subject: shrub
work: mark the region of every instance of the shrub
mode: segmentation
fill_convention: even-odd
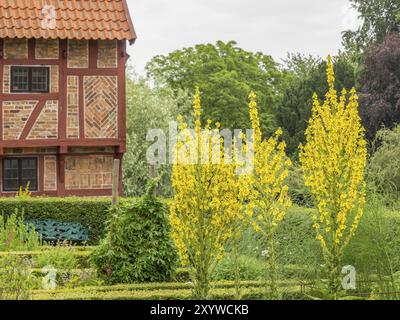
[[[58,246],[53,249],[45,251],[34,259],[36,268],[40,268],[48,266],[51,266],[57,269],[64,269],[69,270],[78,268],[79,264],[79,259],[75,256],[73,247]]]
[[[372,199],[367,204],[363,218],[361,221],[359,230],[354,238],[354,240],[346,251],[345,256],[346,264],[353,265],[356,269],[358,274],[364,277],[371,275],[382,277],[387,276],[392,276],[395,272],[400,271],[400,217],[398,211],[391,211],[384,206],[380,200]]]
[[[106,237],[101,243],[99,247],[94,250],[91,259],[101,278],[110,284],[121,283],[166,281],[172,279],[177,259],[177,255],[169,235],[170,229],[169,223],[167,217],[167,210],[164,204],[148,195],[129,204],[119,205],[111,210],[113,215],[108,224]]]
[[[0,257],[0,300],[25,300],[30,299],[31,290],[35,287],[36,281],[30,272],[31,268],[29,261],[20,257],[14,256],[9,256],[5,257]]]
[[[97,244],[104,235],[105,225],[108,218],[108,211],[112,201],[108,198],[80,198],[76,197],[60,198],[55,198],[34,197],[30,198],[0,198],[0,212],[2,212],[7,216],[12,214],[17,209],[24,212],[26,219],[49,219],[64,222],[78,222],[84,227],[89,229],[90,244]],[[126,199],[122,198],[119,202],[124,203],[131,201],[131,199]]]
[[[261,280],[265,278],[266,269],[265,265],[265,261],[256,258],[243,255],[238,257],[236,262],[232,254],[227,254],[216,267],[215,271],[211,277],[215,280],[235,280],[235,273],[231,271],[235,269],[235,265],[237,262],[239,268],[240,276],[242,280]]]
[[[377,138],[375,142],[379,146],[373,155],[371,156],[369,164],[367,168],[367,178],[369,185],[373,190],[381,195],[389,202],[393,202],[399,199],[400,191],[400,125],[393,130],[383,129],[377,133]]]
[[[33,228],[28,226],[24,224],[24,213],[19,213],[17,208],[13,213],[7,217],[0,215],[0,251],[11,251],[32,250],[37,249],[41,244],[41,240],[39,234],[37,234]]]

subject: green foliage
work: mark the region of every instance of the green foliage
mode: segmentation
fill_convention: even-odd
[[[395,272],[400,271],[400,217],[398,211],[392,211],[386,208],[381,200],[374,197],[368,201],[357,233],[348,249],[346,250],[344,259],[346,263],[354,266],[359,274],[361,274],[365,277],[378,276],[378,279],[382,279],[387,276],[392,276]]]
[[[4,252],[0,252],[0,257],[6,257],[11,256],[20,257],[21,259],[25,259],[34,261],[35,266],[38,267],[42,266],[41,262],[38,265],[38,261],[44,261],[50,258],[41,258],[42,254],[48,257],[57,257],[57,254],[49,251],[58,250],[62,251],[61,247],[54,247],[42,246],[34,251],[26,251]],[[60,253],[60,256],[67,256],[73,255],[78,267],[82,269],[86,269],[90,267],[89,259],[92,251],[92,247],[63,247],[63,249],[67,250],[68,254],[63,253],[65,252]],[[63,269],[62,265],[59,267]]]
[[[400,126],[397,126],[394,130],[383,129],[377,133],[375,144],[377,148],[371,157],[367,169],[367,180],[371,189],[385,198],[390,203],[398,201],[400,194]]]
[[[292,159],[297,159],[299,143],[305,143],[305,138],[304,134],[311,116],[313,93],[317,93],[319,97],[323,97],[327,91],[328,87],[325,74],[326,70],[326,62],[316,58],[298,55],[291,55],[285,63],[291,75],[286,82],[283,92],[283,97],[277,109],[276,113],[278,126],[282,128],[284,133],[283,138],[287,145],[287,153]],[[334,58],[334,69],[336,77],[335,87],[339,92],[344,88],[350,88],[355,86],[357,82],[357,77],[354,64],[350,61],[346,55],[340,54]]]
[[[33,297],[36,300],[190,300],[192,297],[192,290],[190,285],[178,283],[169,283],[167,284],[157,284],[147,285],[140,287],[138,285],[99,287],[91,287],[66,290],[67,289],[48,292],[41,290],[35,291]],[[213,288],[210,293],[211,298],[217,300],[231,300],[235,298],[235,290],[232,282],[223,282],[219,283],[215,283]],[[252,282],[250,283],[244,282],[242,291],[243,299],[261,299],[264,293],[263,282]],[[298,287],[294,285],[288,288],[287,296],[295,297],[299,298],[299,294]]]
[[[386,35],[390,32],[399,32],[400,12],[400,4],[398,1],[388,0],[350,0],[353,7],[357,10],[362,21],[362,25],[355,31],[347,30],[343,35],[343,42],[347,50],[362,50],[372,43],[378,42],[382,42]]]
[[[311,213],[313,209],[308,209],[296,206],[293,206],[286,214],[284,219],[276,231],[277,245],[276,249],[277,255],[277,259],[279,267],[286,265],[303,265],[310,270],[322,262],[322,258],[320,252],[318,244],[315,240],[315,233],[312,227]],[[249,228],[243,231],[239,245],[239,250],[240,254],[249,256],[260,259],[264,255],[268,256],[268,253],[266,252],[267,246],[264,239],[251,228]]]
[[[270,134],[275,125],[274,116],[277,104],[280,98],[281,87],[284,76],[272,58],[260,52],[254,53],[243,50],[233,41],[226,43],[219,41],[215,44],[201,44],[193,47],[175,51],[165,56],[156,56],[148,64],[146,68],[149,76],[157,81],[168,85],[176,91],[187,90],[192,93],[195,87],[199,86],[202,92],[203,122],[209,119],[221,123],[223,128],[236,129],[247,129],[249,125],[249,119],[247,105],[247,98],[250,91],[254,91],[257,95],[260,108],[260,115],[262,126],[262,131],[266,134]]]
[[[177,254],[170,238],[170,228],[167,216],[167,210],[164,204],[156,199],[147,195],[142,198],[138,199],[131,204],[121,205],[111,209],[112,217],[109,222],[107,228],[107,235],[98,248],[95,249],[91,259],[100,277],[110,284],[121,283],[166,281],[172,279],[177,260]]]
[[[289,194],[293,203],[300,206],[309,207],[313,207],[313,200],[308,188],[305,185],[304,177],[302,168],[294,163],[290,169],[289,175],[286,180],[286,184],[288,185],[289,189]]]
[[[7,217],[4,214],[0,215],[0,251],[15,251],[34,250],[41,246],[41,240],[39,234],[36,233],[33,227],[29,226],[24,223],[24,213],[23,209],[20,214],[16,208],[11,215]]]
[[[64,198],[39,198],[33,197],[28,199],[12,198],[0,198],[0,212],[3,212],[6,217],[14,213],[17,208],[20,212],[24,212],[25,219],[35,219],[44,220],[49,219],[62,222],[77,222],[89,230],[89,238],[91,244],[96,244],[104,236],[105,224],[108,218],[108,211],[111,205],[111,199],[107,198],[80,198],[76,197]],[[120,202],[124,203],[132,200],[130,199],[121,198]]]
[[[50,250],[45,251],[34,259],[35,264],[35,268],[42,268],[47,266],[51,266],[57,269],[63,269],[67,270],[79,268],[79,260],[74,253],[74,247],[62,246],[59,245],[54,248]]]
[[[0,300],[26,300],[30,299],[31,295],[31,291],[35,286],[37,282],[35,278],[31,273],[31,266],[28,260],[22,259],[20,257],[12,256],[5,257],[0,257]]]
[[[190,101],[185,93],[180,91],[175,96],[171,89],[150,86],[144,79],[137,79],[131,74],[127,80],[127,152],[124,157],[123,166],[123,184],[125,196],[141,196],[145,194],[147,182],[149,181],[150,170],[148,162],[146,158],[146,152],[148,148],[155,141],[147,141],[148,130],[153,129],[162,129],[167,136],[169,127],[169,122],[175,121],[179,113],[185,113],[190,107]],[[171,195],[171,186],[170,184],[171,168],[168,164],[164,166],[159,166],[157,174],[160,176],[161,181],[157,189],[158,194],[166,197]]]
[[[215,280],[235,280],[235,274],[233,271],[237,266],[240,273],[240,279],[245,280],[264,280],[266,271],[265,265],[265,261],[250,256],[240,255],[236,262],[232,254],[226,254],[223,259],[219,263],[211,277]],[[239,264],[236,266],[235,264]]]

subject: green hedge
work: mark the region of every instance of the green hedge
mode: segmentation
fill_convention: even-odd
[[[80,292],[50,293],[33,294],[33,300],[190,300],[192,297],[192,289],[186,289],[184,290],[163,290],[141,291],[108,291],[104,292],[90,291]],[[214,289],[210,295],[213,300],[231,300],[235,299],[235,289]],[[265,293],[265,289],[255,288],[243,290],[242,298],[248,300],[253,299],[251,300],[261,299]]]
[[[51,291],[41,290],[34,291],[32,295],[34,300],[188,300],[192,298],[192,291],[190,285],[179,283],[154,283],[152,284],[139,284],[127,285],[105,286],[84,287],[72,289],[64,289]],[[210,295],[212,299],[221,300],[230,300],[235,299],[236,293],[233,282],[218,282],[213,284],[213,288]],[[241,286],[242,298],[247,300],[252,299],[262,299],[265,294],[264,282],[256,282],[244,281]],[[304,298],[301,293],[299,285],[294,283],[281,284],[284,299],[295,299]]]
[[[50,219],[62,222],[78,222],[89,230],[90,240],[90,244],[96,244],[104,237],[105,224],[108,218],[108,210],[111,204],[111,199],[106,197],[98,198],[80,198],[76,197],[56,198],[33,197],[28,199],[12,198],[0,198],[0,213],[4,213],[5,215],[9,215],[13,213],[15,209],[24,210],[26,219]],[[119,200],[123,203],[128,203],[134,200],[126,197]]]

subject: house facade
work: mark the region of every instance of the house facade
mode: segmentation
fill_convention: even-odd
[[[136,37],[126,0],[51,0],[29,1],[1,0],[0,5],[0,196],[14,195],[21,188],[28,184],[33,195],[61,196],[111,196],[113,179],[112,175],[114,159],[122,159],[126,149],[125,104],[125,70],[128,57],[126,50],[128,40],[132,45]],[[122,193],[122,184],[120,180],[120,193]]]

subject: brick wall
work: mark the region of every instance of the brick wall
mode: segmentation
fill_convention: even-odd
[[[85,138],[117,138],[118,132],[118,92],[117,77],[113,76],[85,76],[84,81],[85,118]]]
[[[88,41],[84,40],[68,40],[68,67],[71,68],[88,68],[89,60],[89,56]]]
[[[10,75],[11,69],[9,65],[5,65],[3,68],[3,93],[10,93]]]
[[[95,189],[112,189],[113,156],[94,155],[92,156],[67,156],[65,160],[65,186],[66,190]]]
[[[68,76],[67,83],[67,138],[79,138],[79,76]]]
[[[117,41],[99,41],[98,44],[98,63],[97,63],[99,68],[116,68],[118,64],[117,61]]]
[[[33,140],[36,139],[58,139],[58,100],[52,100],[47,102],[35,123],[32,128],[27,138]]]
[[[59,42],[58,40],[46,39],[36,39],[36,46],[35,53],[36,59],[58,59],[59,57]]]
[[[57,189],[57,160],[56,156],[45,156],[44,159],[44,180],[43,178],[44,184],[44,191],[56,191]]]
[[[3,118],[3,140],[18,140],[27,122],[27,121],[38,102],[39,101],[4,101],[2,106]]]
[[[7,59],[27,59],[28,57],[28,40],[26,39],[4,39],[4,58]]]
[[[58,93],[59,91],[59,67],[55,65],[52,65],[50,68],[50,91],[53,93]]]

